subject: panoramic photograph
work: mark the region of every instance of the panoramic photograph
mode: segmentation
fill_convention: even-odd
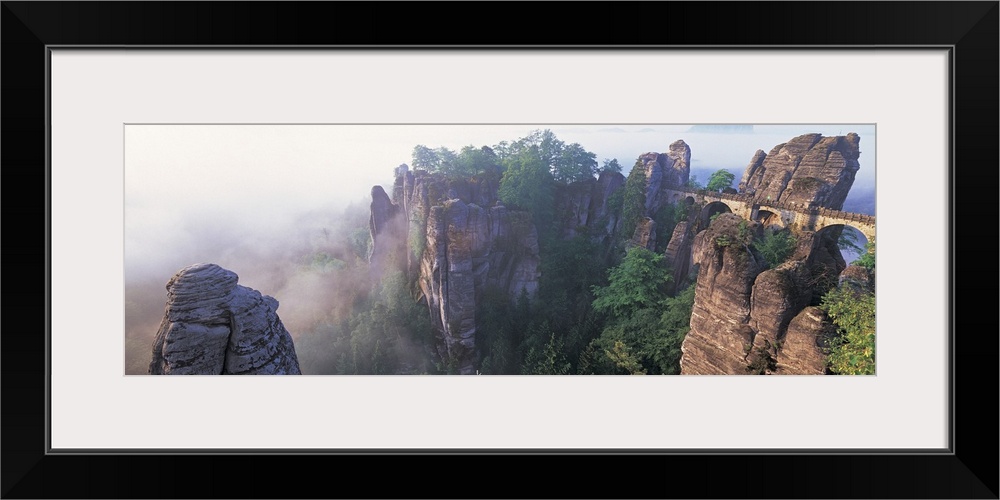
[[[216,125],[125,125],[124,198],[124,374],[135,375],[872,375],[876,373],[875,291],[876,133],[875,124],[792,124]]]

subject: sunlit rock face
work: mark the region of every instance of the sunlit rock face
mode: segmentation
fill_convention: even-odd
[[[739,184],[739,192],[752,194],[759,200],[803,206],[811,205],[841,210],[859,169],[860,138],[857,134],[851,133],[844,136],[823,136],[819,134],[807,134],[799,136],[776,146],[767,155],[760,149],[752,157]]]
[[[795,316],[808,306],[812,297],[811,276],[807,263],[800,260],[790,260],[773,269],[769,269],[759,274],[754,281],[751,293],[749,324],[755,333],[752,347],[753,351],[765,350],[771,356],[777,358],[778,351],[782,350],[786,339],[789,324]],[[795,368],[794,363],[790,363],[791,368]]]
[[[762,229],[758,223],[745,221],[735,214],[722,214],[694,239],[692,257],[699,270],[689,332],[682,345],[681,374],[746,374],[755,357],[765,354],[776,362],[766,374],[821,374],[825,372],[826,357],[823,350],[832,333],[822,311],[809,305],[837,282],[837,274],[844,266],[829,262],[831,255],[825,237],[822,233],[804,232],[798,234],[799,244],[787,261],[771,270],[753,248],[739,242]]]
[[[827,360],[824,350],[829,340],[836,335],[836,329],[830,323],[824,312],[819,307],[811,306],[805,308],[790,321],[780,351],[777,356],[777,373],[792,375],[825,375]]]
[[[755,332],[749,324],[751,313],[751,296],[755,279],[767,267],[760,256],[744,243],[746,239],[739,229],[743,219],[733,214],[721,214],[710,226],[695,237],[692,248],[692,258],[699,268],[689,332],[682,343],[681,374],[746,374],[746,357],[754,343]]]
[[[166,284],[168,295],[164,316],[153,344],[152,360],[149,369],[149,374],[239,375],[248,374],[301,374],[292,339],[277,314],[278,301],[250,288],[238,285],[238,275],[215,264],[195,264],[179,271]]]
[[[764,372],[771,374],[824,374],[826,363],[824,349],[833,333],[823,312],[816,305],[824,294],[839,282],[865,283],[864,270],[848,269],[838,246],[839,228],[833,227],[817,232],[799,230],[795,232],[798,243],[791,256],[775,268],[769,270],[750,246],[738,245],[740,217],[725,213],[695,237],[691,259],[699,268],[690,332],[682,345],[681,374],[746,374],[756,356],[767,355],[774,361]],[[859,169],[859,137],[852,133],[845,136],[825,137],[819,134],[802,135],[776,146],[768,153],[758,150],[752,157],[739,185],[740,192],[752,195],[758,204],[785,204],[800,208],[819,207],[841,209]],[[750,231],[756,230],[757,222],[743,222]]]

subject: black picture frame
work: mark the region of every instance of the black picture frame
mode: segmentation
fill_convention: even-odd
[[[992,227],[972,240],[973,225],[996,214],[998,177],[998,50],[999,2],[855,2],[555,3],[555,17],[533,3],[421,4],[286,2],[3,2],[0,12],[2,84],[2,162],[6,182],[3,220],[8,236],[2,250],[9,270],[2,341],[2,494],[3,498],[306,497],[498,497],[883,498],[998,498],[997,391],[997,323],[992,314],[968,306],[980,298],[996,304]],[[476,453],[320,455],[272,454],[141,454],[52,455],[47,453],[47,296],[49,239],[47,213],[46,46],[188,45],[229,47],[269,45],[451,45],[473,46],[501,44],[618,46],[869,47],[952,46],[952,215],[951,220],[952,420],[950,453],[922,454],[601,454],[492,454],[488,460]],[[313,477],[304,464],[329,469],[329,476]],[[359,480],[372,470],[384,480],[374,484]]]

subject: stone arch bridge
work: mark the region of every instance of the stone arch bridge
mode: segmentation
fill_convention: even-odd
[[[690,198],[694,201],[707,204],[718,203],[724,204],[733,213],[746,219],[784,227],[795,227],[810,231],[818,231],[826,227],[837,225],[851,226],[861,232],[869,242],[875,239],[875,217],[870,215],[839,211],[827,208],[755,199],[752,195],[744,194],[722,193],[705,190],[697,190],[677,186],[666,188],[662,191],[670,203]]]

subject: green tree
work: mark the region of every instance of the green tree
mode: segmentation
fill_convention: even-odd
[[[774,372],[777,368],[777,361],[772,354],[773,347],[768,340],[764,339],[765,345],[752,350],[752,352],[748,353],[747,359],[748,363],[746,367],[746,373],[754,375],[766,375]]]
[[[613,361],[615,365],[632,375],[645,375],[647,372],[638,359],[636,355],[632,353],[630,347],[620,340],[615,340],[613,346],[609,349],[605,350],[605,354]]]
[[[346,237],[349,247],[353,252],[354,256],[359,260],[363,261],[367,261],[371,247],[371,236],[369,228],[354,228],[348,233]]]
[[[426,309],[413,300],[408,289],[408,283],[404,274],[398,271],[387,274],[374,288],[368,298],[359,305],[346,323],[345,336],[335,340],[333,348],[340,353],[336,370],[343,374],[397,374],[405,367],[418,370],[431,364],[423,346],[433,341],[433,335]]]
[[[470,145],[462,148],[457,157],[455,167],[455,173],[467,177],[476,175],[486,171],[497,165],[498,159],[492,149],[486,146],[479,148]]]
[[[766,233],[763,238],[755,241],[754,246],[765,260],[768,264],[770,268],[774,268],[783,262],[792,254],[796,247],[797,241],[795,237],[787,230],[782,230]]]
[[[541,222],[550,220],[553,207],[552,177],[547,166],[541,158],[536,148],[530,148],[520,152],[515,156],[509,157],[504,161],[505,171],[501,180],[498,193],[501,201],[509,207],[523,209],[531,212],[537,225]]]
[[[571,365],[566,359],[563,349],[563,341],[553,332],[549,331],[547,324],[543,323],[539,331],[543,332],[548,331],[548,337],[549,339],[542,350],[531,349],[526,357],[524,374],[536,375],[562,375],[570,373]]]
[[[492,150],[499,160],[505,161],[509,159],[518,157],[528,151],[532,151],[534,156],[545,165],[553,179],[562,183],[567,183],[592,178],[597,171],[596,155],[586,150],[578,143],[567,144],[557,138],[550,129],[544,130],[534,130],[524,137],[510,143],[503,141],[493,146]]]
[[[734,174],[724,169],[719,169],[710,176],[706,189],[718,192],[728,187],[731,187],[735,178]]]
[[[617,191],[609,201],[609,208],[616,207],[620,202],[621,210],[621,237],[626,240],[632,237],[638,223],[645,214],[645,204],[646,180],[641,161],[637,160],[626,179],[624,188]],[[621,193],[621,198],[617,197],[618,193]]]
[[[439,147],[434,150],[438,162],[436,171],[440,172],[448,176],[463,176],[464,173],[458,171],[458,156],[456,153],[445,147]]]
[[[873,240],[866,243],[864,252],[855,260],[851,264],[862,266],[872,272],[875,268],[875,242]]]
[[[592,305],[596,311],[620,318],[628,315],[638,309],[659,304],[666,296],[664,288],[671,278],[662,264],[664,256],[641,247],[630,247],[620,265],[610,269],[608,286],[594,286],[592,290],[595,297]]]
[[[849,375],[869,375],[875,373],[875,294],[867,290],[860,290],[848,285],[844,285],[833,289],[823,297],[821,307],[831,318],[838,331],[838,336],[831,340],[827,359],[830,370],[835,373]]]
[[[578,143],[562,146],[552,164],[552,173],[556,181],[563,183],[569,183],[593,178],[597,171],[597,163],[595,154],[587,151]]]
[[[621,173],[623,168],[615,157],[612,159],[604,159],[602,163],[601,171]]]
[[[673,203],[669,203],[660,208],[653,217],[656,223],[657,233],[656,249],[660,250],[665,249],[671,238],[676,225],[680,222],[686,220],[688,213],[686,201],[678,201]]]
[[[680,356],[680,344],[690,329],[690,321],[694,300],[696,283],[692,283],[685,289],[673,297],[667,298],[663,304],[663,311],[660,321],[664,328],[673,333],[676,338],[676,358],[679,363]]]
[[[424,169],[430,171],[435,171],[439,165],[439,160],[434,150],[423,145],[418,145],[414,147],[412,154],[411,163],[414,169]]]
[[[484,289],[477,300],[476,307],[476,342],[486,348],[481,354],[483,358],[480,368],[481,373],[488,374],[516,374],[519,367],[519,361],[515,357],[515,349],[519,341],[514,323],[517,313],[506,291],[494,286],[489,286]],[[529,309],[525,308],[526,314]]]
[[[857,232],[851,229],[849,229],[845,226],[838,239],[838,247],[842,250],[848,250],[858,254],[862,254],[865,250],[858,244]]]
[[[586,349],[581,354],[581,361],[586,361],[588,373],[594,372],[619,373],[678,374],[680,370],[681,346],[689,328],[695,285],[691,285],[675,297],[667,298],[653,306],[636,310],[627,316],[614,320],[593,343],[593,349],[605,355],[595,360],[592,353],[588,353],[587,359],[583,359]]]
[[[544,162],[552,169],[565,146],[565,143],[557,138],[555,133],[548,129],[541,131],[536,130],[523,139],[529,146],[536,146]]]
[[[424,169],[430,172],[439,173],[452,178],[466,178],[474,175],[495,164],[496,159],[490,148],[476,148],[472,146],[467,146],[458,154],[444,146],[432,149],[424,145],[418,145],[413,148],[411,163],[414,168]]]

